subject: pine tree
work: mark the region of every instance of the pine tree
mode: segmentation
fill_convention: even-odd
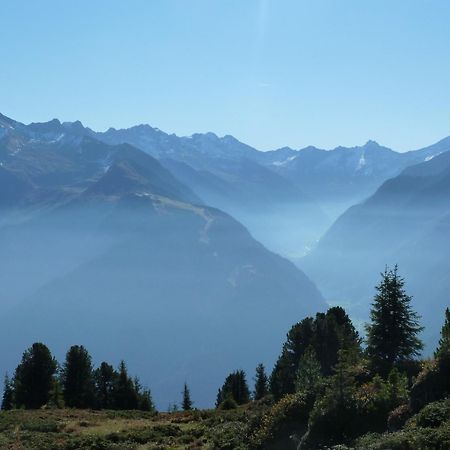
[[[435,357],[439,359],[445,359],[450,360],[450,312],[449,308],[446,308],[445,313],[445,319],[444,324],[441,330],[441,336],[438,345],[438,347],[435,353]]]
[[[184,383],[183,395],[182,404],[182,408],[184,411],[188,411],[192,410],[193,404],[193,403],[190,396],[190,391],[187,385],[187,383]]]
[[[371,323],[366,326],[367,336],[367,351],[373,370],[386,377],[394,365],[400,362],[407,361],[420,354],[423,345],[418,335],[423,329],[419,324],[419,317],[411,308],[411,297],[407,295],[404,289],[404,280],[398,274],[397,265],[392,271],[386,268],[381,281],[376,287],[377,293],[373,301],[370,315]]]
[[[52,356],[48,348],[43,343],[34,343],[31,347],[24,352],[21,362],[16,369],[14,379],[14,387],[16,406],[31,409],[36,409],[46,404],[49,400],[54,384],[54,378],[57,368],[57,362]]]
[[[309,317],[294,325],[289,332],[285,343],[270,378],[270,390],[276,400],[280,399],[284,395],[294,393],[296,389],[297,372],[300,360],[307,348],[313,346],[320,365],[322,375],[326,376],[331,375],[338,360],[338,352],[343,349],[361,352],[361,340],[350,319],[342,307],[332,307],[325,313],[318,313],[314,319]]]
[[[113,391],[116,379],[118,375],[112,366],[106,362],[102,362],[99,368],[94,371],[93,375],[95,386],[96,406],[99,408],[104,409],[113,408]]]
[[[152,397],[151,392],[149,389],[144,389],[139,395],[138,409],[142,411],[150,411],[152,412],[156,410]]]
[[[232,399],[239,405],[241,405],[250,402],[250,393],[246,379],[246,373],[242,370],[238,370],[227,376],[221,389],[220,389],[217,397],[216,406],[221,406],[219,405],[228,399]]]
[[[296,391],[302,391],[308,393],[313,393],[322,379],[321,366],[314,349],[311,345],[306,350],[300,360],[299,365],[297,372],[296,385]]]
[[[334,368],[334,374],[332,378],[332,390],[339,404],[343,404],[353,397],[353,394],[356,389],[355,369],[358,360],[357,355],[353,350],[340,350],[338,354],[338,361]]]
[[[215,405],[217,409],[225,399],[223,394],[222,389],[219,388],[218,391],[216,398],[216,402]]]
[[[65,404],[69,407],[82,408],[94,407],[94,384],[91,358],[87,350],[82,346],[75,345],[70,348],[66,355],[66,359],[62,371],[61,379]]]
[[[272,372],[269,383],[270,385],[270,391],[276,400],[280,399],[283,395],[295,392],[295,385],[296,373],[300,359],[307,347],[312,343],[314,336],[314,321],[312,317],[307,317],[292,327],[288,333],[286,341],[283,346],[281,354],[278,359]]]
[[[128,372],[124,361],[121,361],[119,367],[118,374],[115,380],[113,391],[113,408],[121,410],[129,410],[138,408],[138,394],[135,387],[133,380],[128,376]]]
[[[4,388],[2,401],[1,408],[3,410],[11,410],[13,407],[14,395],[13,384],[8,375],[9,374],[6,374],[4,380]]]
[[[255,381],[254,394],[253,398],[257,401],[265,397],[268,393],[268,378],[266,374],[264,365],[261,362],[256,368],[256,373],[254,381]]]

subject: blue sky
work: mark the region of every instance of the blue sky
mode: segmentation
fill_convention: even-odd
[[[62,120],[79,120],[96,130],[145,123],[182,135],[214,130],[219,135],[230,134],[260,149],[269,149],[287,145],[297,148],[312,144],[326,149],[339,145],[357,145],[371,139],[401,151],[424,146],[450,134],[450,2],[446,0],[180,0],[39,0],[0,0],[0,111],[23,122],[44,121],[56,117]]]

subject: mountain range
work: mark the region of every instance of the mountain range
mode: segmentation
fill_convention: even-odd
[[[90,131],[74,124],[49,123],[26,125],[1,117],[0,182],[3,188],[0,224],[0,267],[2,290],[2,371],[10,370],[18,362],[13,358],[34,341],[45,341],[59,356],[70,343],[78,342],[90,347],[96,361],[126,358],[131,371],[147,374],[143,382],[151,384],[156,403],[163,408],[178,400],[180,386],[188,379],[199,406],[210,404],[223,377],[239,363],[250,372],[260,360],[269,363],[275,356],[284,333],[292,319],[325,308],[324,299],[311,281],[289,261],[271,252],[253,238],[246,228],[226,213],[207,205],[188,187],[177,179],[153,157],[128,144],[110,145],[96,139]]]
[[[373,288],[378,279],[378,274],[386,264],[392,266],[398,263],[402,274],[406,277],[409,292],[414,298],[414,306],[422,317],[426,330],[426,342],[435,342],[439,332],[438,317],[449,303],[450,280],[448,276],[450,265],[450,152],[445,152],[429,160],[406,168],[397,176],[383,183],[376,192],[365,201],[348,209],[333,225],[322,238],[315,250],[303,259],[301,265],[319,285],[327,298],[344,304],[350,303],[356,314],[362,317],[367,317],[370,300],[374,293]]]
[[[448,209],[450,161],[450,137],[421,150],[399,153],[371,141],[360,147],[323,150],[312,147],[296,150],[287,147],[262,153],[230,136],[220,137],[210,133],[179,137],[145,125],[97,133],[78,122],[53,121],[26,125],[0,114],[0,268],[2,291],[3,372],[17,364],[14,357],[34,340],[46,341],[60,357],[69,344],[80,343],[91,349],[96,361],[126,358],[132,371],[145,374],[160,408],[177,401],[181,384],[188,380],[199,407],[210,404],[225,374],[239,365],[251,373],[258,362],[273,363],[284,333],[294,320],[325,308],[325,300],[347,306],[355,318],[365,320],[379,272],[388,264],[398,263],[428,328],[427,340],[435,340],[435,325],[446,303],[450,217]]]

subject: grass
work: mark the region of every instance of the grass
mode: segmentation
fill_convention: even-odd
[[[244,428],[248,413],[244,410],[228,411],[199,411],[155,414],[135,411],[99,411],[63,409],[65,410],[43,410],[31,411],[19,410],[0,412],[0,448],[15,450],[79,450],[163,450],[230,449],[239,448],[234,440]]]

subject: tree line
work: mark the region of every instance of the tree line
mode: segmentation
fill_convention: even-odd
[[[387,413],[400,405],[410,395],[414,407],[430,401],[439,389],[428,389],[426,384],[414,383],[424,363],[418,359],[423,346],[419,336],[422,330],[418,315],[412,310],[411,297],[405,292],[404,283],[396,266],[391,270],[386,268],[376,289],[364,340],[359,335],[343,307],[332,307],[314,317],[306,317],[290,329],[271,374],[267,374],[263,363],[257,366],[254,381],[254,390],[250,391],[246,374],[242,369],[229,373],[217,394],[216,408],[229,409],[254,401],[264,401],[273,404],[298,393],[304,393],[310,404],[321,408],[317,420],[324,420],[323,410],[339,413],[328,429],[336,429],[343,419],[348,420],[351,409],[356,410],[354,399],[367,394],[377,404],[370,407],[379,412],[379,418],[372,417],[372,423],[385,421]],[[138,379],[130,376],[124,361],[116,369],[104,361],[95,369],[88,351],[81,345],[71,346],[61,368],[43,343],[35,343],[25,351],[11,379],[6,377],[1,409],[24,408],[39,408],[45,405],[78,408],[155,410],[150,390],[142,387]],[[435,354],[439,370],[426,378],[428,384],[441,386],[441,390],[450,392],[450,313],[447,308],[440,342]],[[184,411],[193,409],[190,391],[186,383],[183,388],[181,406]]]
[[[250,427],[248,444],[250,449],[287,448],[286,435],[296,439],[299,449],[330,448],[338,444],[351,444],[353,440],[368,433],[379,433],[401,429],[408,420],[425,406],[450,396],[450,310],[446,308],[440,339],[433,359],[419,360],[423,344],[419,337],[422,330],[419,316],[412,308],[410,296],[406,293],[404,281],[396,266],[383,272],[371,305],[370,320],[366,326],[364,339],[360,336],[343,308],[334,306],[324,313],[303,319],[291,328],[270,376],[266,375],[263,365],[257,365],[253,398],[270,408]],[[249,401],[250,395],[244,372],[236,371],[228,376],[218,393],[216,406],[221,409],[230,409]]]
[[[339,372],[342,379],[346,367],[364,363],[368,378],[378,376],[386,380],[395,378],[399,373],[405,375],[409,383],[418,372],[421,364],[418,358],[423,347],[419,335],[422,330],[417,313],[413,311],[411,304],[412,298],[404,291],[405,280],[399,276],[397,265],[392,269],[386,268],[376,289],[376,294],[373,300],[370,315],[370,321],[366,326],[365,341],[359,335],[343,307],[331,307],[324,313],[317,313],[315,317],[307,317],[293,326],[289,331],[280,355],[270,375],[266,374],[264,366],[260,363],[256,369],[253,399],[258,401],[269,394],[276,401],[287,395],[303,390],[307,391],[313,389],[321,379],[334,377]],[[228,375],[223,385],[218,391],[216,406],[229,407],[234,404],[239,405],[248,402],[252,397],[246,379],[246,375],[241,369]],[[450,328],[447,308],[443,336],[437,353],[442,354],[445,348],[450,347]],[[338,390],[342,394],[344,389],[342,382]]]
[[[110,409],[137,409],[145,411],[155,411],[150,389],[144,389],[137,378],[130,377],[125,362],[121,361],[117,369],[106,362],[102,362],[98,368],[93,369],[92,360],[86,348],[81,345],[73,345],[67,352],[64,364],[60,367],[47,346],[42,343],[35,343],[25,351],[12,379],[6,376],[2,405],[3,410],[18,408],[35,409],[47,405],[58,407]]]

